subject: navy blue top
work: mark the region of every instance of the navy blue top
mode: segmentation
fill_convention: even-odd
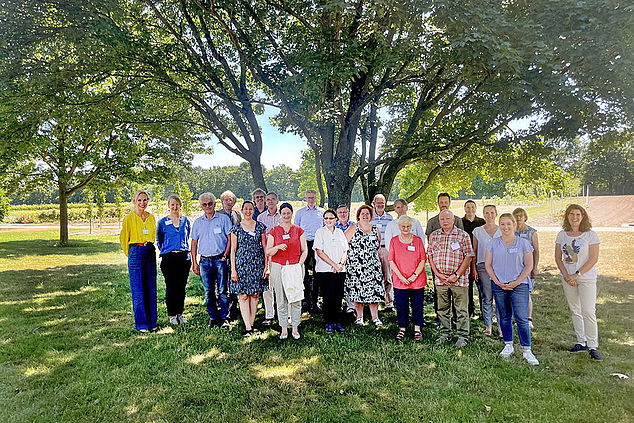
[[[191,228],[190,221],[184,216],[180,216],[180,220],[177,229],[169,216],[166,216],[159,220],[157,226],[156,243],[161,255],[174,251],[190,251],[188,240],[190,236]]]

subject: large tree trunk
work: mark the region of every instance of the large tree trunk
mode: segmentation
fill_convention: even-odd
[[[352,191],[354,186],[354,182],[348,174],[348,170],[345,166],[338,167],[334,166],[333,172],[327,172],[325,176],[328,189],[328,207],[335,209],[341,205],[346,205],[350,207]]]
[[[250,160],[249,163],[255,188],[260,188],[267,192],[266,184],[263,173],[263,168],[260,161],[258,156],[258,158],[254,160]]]
[[[68,196],[66,190],[66,183],[62,182],[58,182],[59,202],[60,218],[59,245],[64,246],[68,245],[69,240],[68,219]]]

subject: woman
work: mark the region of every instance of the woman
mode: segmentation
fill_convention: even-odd
[[[190,221],[184,216],[179,215],[182,203],[179,197],[171,194],[168,199],[168,207],[171,213],[158,221],[156,234],[157,246],[160,252],[161,261],[160,268],[165,280],[166,287],[165,300],[170,324],[175,325],[183,324],[188,322],[183,316],[185,297],[185,288],[188,280],[190,269],[192,265],[188,242],[191,230]]]
[[[539,246],[537,230],[526,224],[528,218],[527,213],[523,208],[516,208],[513,212],[513,216],[515,217],[517,224],[517,228],[515,232],[515,235],[530,241],[533,248],[533,268],[530,275],[529,298],[528,315],[529,325],[532,330],[534,328],[532,320],[532,312],[533,308],[532,295],[531,295],[534,288],[535,279],[537,272],[539,260]]]
[[[304,297],[303,277],[304,273],[303,266],[308,253],[306,240],[303,229],[292,223],[293,209],[289,203],[283,203],[280,207],[281,223],[270,231],[267,240],[266,254],[271,257],[270,280],[275,294],[278,317],[281,330],[280,339],[286,339],[288,335],[288,312],[289,304],[293,339],[300,339],[299,327],[301,316],[301,302]]]
[[[242,205],[242,220],[234,225],[231,231],[231,274],[230,293],[238,296],[240,310],[245,326],[245,337],[254,334],[254,322],[257,309],[259,295],[268,289],[267,272],[264,248],[266,244],[266,226],[260,222],[256,222],[253,218],[255,207],[253,202],[247,200]]]
[[[345,233],[349,246],[345,287],[347,296],[354,304],[357,317],[355,323],[359,325],[364,325],[363,315],[364,303],[369,305],[372,320],[377,328],[384,326],[378,316],[378,303],[385,300],[385,290],[381,265],[378,253],[381,243],[380,233],[377,228],[370,223],[373,215],[373,208],[367,205],[361,205],[357,211],[357,224],[348,228]]]
[[[497,215],[497,210],[495,205],[490,204],[483,207],[483,211],[485,222],[484,226],[476,227],[473,231],[473,241],[474,251],[476,255],[475,266],[472,265],[472,275],[476,281],[479,293],[481,312],[485,325],[485,335],[491,336],[494,310],[493,305],[492,283],[485,267],[485,256],[488,244],[495,238],[500,237],[501,233],[498,226],[495,222]],[[498,335],[502,335],[499,323],[498,325]]]
[[[500,355],[505,358],[514,353],[512,317],[517,325],[518,335],[523,353],[523,358],[531,365],[539,365],[538,361],[531,350],[531,336],[528,321],[529,278],[533,265],[533,248],[528,240],[515,236],[516,222],[512,214],[506,212],[500,216],[499,223],[500,237],[492,239],[487,247],[485,259],[486,271],[494,284],[492,288],[496,306],[499,316],[499,325],[502,329],[505,346]]]
[[[391,239],[388,258],[392,272],[397,318],[399,328],[396,339],[401,341],[404,337],[409,318],[409,309],[411,304],[414,326],[414,339],[418,341],[422,339],[421,327],[424,322],[424,288],[426,284],[426,274],[424,268],[426,256],[423,240],[418,236],[411,233],[413,219],[405,214],[398,218],[398,226],[401,233]]]
[[[322,289],[323,301],[323,314],[326,332],[331,334],[335,330],[342,333],[344,329],[340,322],[339,317],[343,296],[346,273],[344,265],[346,261],[348,248],[348,242],[342,230],[335,227],[337,216],[333,209],[328,209],[323,213],[324,226],[316,230],[313,248],[316,253],[315,280]]]
[[[597,274],[595,268],[599,254],[599,238],[593,230],[587,213],[584,208],[576,204],[571,204],[566,209],[562,226],[563,230],[558,234],[556,240],[555,259],[561,275],[563,289],[570,309],[577,342],[569,351],[576,352],[588,350],[591,358],[598,361],[603,361],[598,351],[598,329],[595,310],[596,304]]]
[[[132,202],[134,206],[133,211],[124,217],[120,237],[120,243],[124,252],[128,258],[129,277],[135,324],[136,329],[143,333],[156,330],[157,315],[156,258],[154,245],[156,234],[156,222],[154,216],[146,211],[149,200],[149,196],[146,190],[139,190],[133,195]]]

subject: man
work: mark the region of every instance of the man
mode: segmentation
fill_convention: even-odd
[[[429,235],[440,228],[439,215],[436,215],[428,220],[425,233],[429,242]],[[437,202],[440,213],[441,211],[449,209],[451,201],[451,196],[447,193],[440,193],[437,198]],[[439,323],[438,312],[438,302],[436,289],[434,289],[434,309],[436,314],[436,318],[434,323]],[[463,229],[462,219],[456,216],[455,219],[455,226],[461,229]],[[450,297],[451,300],[451,294]]]
[[[338,219],[336,223],[335,222],[335,227],[340,229],[345,232],[349,227],[355,225],[354,221],[349,220],[350,214],[349,210],[347,205],[341,205],[337,207],[336,211]],[[355,314],[354,302],[353,302],[346,298],[346,313]]]
[[[323,214],[325,210],[323,208],[316,206],[316,201],[317,195],[315,190],[309,188],[305,193],[306,206],[301,208],[295,213],[294,224],[299,226],[303,229],[307,244],[308,255],[304,264],[305,269],[304,280],[304,300],[303,309],[312,313],[319,313],[318,305],[319,287],[313,278],[315,262],[315,257],[313,247],[316,231],[323,226]]]
[[[266,192],[260,188],[256,188],[251,194],[255,207],[253,218],[255,220],[257,220],[257,217],[266,210],[266,204],[265,202]]]
[[[464,204],[465,216],[461,218],[465,232],[469,234],[473,246],[473,230],[477,227],[482,226],[486,223],[483,218],[476,216],[476,211],[477,207],[475,202],[472,200],[467,200]],[[473,318],[475,309],[474,307],[473,292],[473,287],[476,276],[477,278],[476,260],[472,260],[471,270],[469,273],[469,316]]]
[[[220,198],[222,207],[218,212],[221,214],[227,215],[230,219],[233,226],[234,225],[241,222],[241,215],[238,211],[232,210],[237,200],[237,198],[233,192],[228,190],[221,194]]]
[[[407,200],[400,198],[394,201],[394,210],[397,214],[397,218],[388,223],[385,230],[385,246],[389,253],[389,246],[392,238],[400,234],[400,230],[398,226],[398,218],[404,215],[407,215],[408,207]],[[424,239],[425,233],[420,222],[416,219],[412,218],[413,222],[412,226],[411,233]]]
[[[349,227],[355,224],[353,221],[349,220],[350,214],[348,206],[344,205],[340,205],[336,210],[337,215],[338,219],[334,226],[345,232]]]
[[[393,311],[393,295],[390,270],[389,268],[388,251],[385,246],[385,230],[389,222],[393,220],[393,218],[389,213],[385,212],[386,200],[384,195],[380,194],[376,194],[373,200],[372,204],[374,208],[374,215],[371,224],[376,226],[381,235],[381,246],[378,252],[381,264],[385,289],[385,309]]]
[[[259,214],[257,220],[265,225],[267,235],[273,228],[281,223],[281,216],[277,208],[278,202],[279,202],[277,194],[274,192],[270,192],[265,196],[267,209],[265,211]],[[268,326],[272,325],[275,316],[274,299],[274,294],[272,285],[269,284],[269,289],[264,291],[262,295],[265,311],[265,319],[263,323]],[[270,260],[269,256],[266,260]]]
[[[455,226],[455,217],[450,210],[446,209],[439,213],[440,228],[429,235],[428,255],[429,263],[434,274],[434,281],[438,298],[438,313],[441,329],[441,336],[435,341],[439,343],[449,340],[451,336],[451,315],[450,311],[451,303],[450,294],[452,294],[456,311],[456,329],[458,337],[456,344],[456,348],[463,348],[468,342],[470,320],[468,314],[468,275],[472,258],[474,253],[469,236],[465,231]]]
[[[241,222],[241,214],[233,209],[236,202],[237,198],[233,192],[229,190],[222,192],[220,197],[222,208],[216,212],[225,215],[231,220],[232,227],[236,224]],[[232,321],[238,318],[240,314],[238,303],[238,296],[234,294],[228,294],[228,298],[229,320]],[[231,274],[231,265],[230,260],[227,260],[227,272],[228,278]]]
[[[230,250],[230,242],[231,220],[225,215],[215,212],[216,197],[211,193],[207,192],[200,195],[199,202],[205,214],[195,220],[192,226],[191,236],[192,240],[191,250],[193,270],[195,274],[200,276],[204,288],[210,328],[217,325],[229,329],[228,316],[228,273],[227,260]],[[200,253],[200,265],[197,259]],[[218,293],[218,298],[216,298],[216,289]]]

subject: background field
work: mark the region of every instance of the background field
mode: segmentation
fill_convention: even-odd
[[[302,322],[303,339],[280,341],[276,329],[248,341],[240,337],[241,325],[236,323],[231,331],[207,329],[200,280],[191,274],[185,313],[191,324],[176,328],[168,327],[164,304],[159,304],[159,333],[143,336],[134,331],[125,261],[114,236],[73,236],[70,248],[55,248],[56,231],[12,231],[0,233],[0,380],[0,422],[64,422],[91,421],[168,422],[423,421],[501,421],[614,422],[631,421],[634,414],[632,379],[621,380],[609,374],[616,372],[634,375],[632,356],[633,336],[634,233],[601,233],[600,277],[597,310],[604,363],[591,362],[586,354],[572,355],[565,350],[575,342],[565,300],[554,272],[552,252],[555,233],[540,233],[544,272],[538,277],[535,300],[533,348],[542,365],[530,368],[517,355],[507,362],[496,356],[503,346],[498,339],[483,337],[481,321],[472,323],[472,343],[460,352],[450,345],[435,346],[436,329],[426,328],[422,343],[395,341],[395,315],[383,313],[384,329],[350,327],[343,336],[323,334],[320,316]],[[164,295],[163,279],[159,279],[159,298]],[[431,306],[425,307],[428,318],[434,313]]]

